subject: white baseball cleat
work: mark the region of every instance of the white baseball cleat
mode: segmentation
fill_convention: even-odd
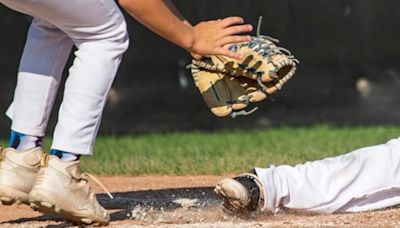
[[[21,204],[22,203],[29,204],[28,197],[29,199],[29,194],[34,184],[37,174],[38,174],[41,157],[44,154],[41,147],[37,147],[26,151],[17,151],[12,148],[1,149],[0,170],[0,200],[3,205]]]
[[[215,193],[223,198],[224,202],[224,206],[227,210],[237,212],[250,212],[258,210],[263,207],[264,197],[264,189],[258,177],[253,170],[252,172],[242,174],[233,178],[224,179],[217,184],[214,190]]]
[[[29,195],[29,200],[31,208],[46,213],[56,212],[64,216],[66,219],[78,224],[87,224],[105,225],[109,224],[110,217],[108,212],[98,202],[95,194],[90,187],[87,178],[90,177],[108,192],[105,188],[99,181],[89,174],[84,173],[80,173],[79,168],[80,161],[71,161],[69,162],[61,161],[57,156],[49,155],[42,158],[40,169],[33,188]],[[111,194],[107,194],[112,198]]]

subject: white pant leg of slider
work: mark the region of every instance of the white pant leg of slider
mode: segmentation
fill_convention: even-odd
[[[293,166],[284,165],[276,167],[272,166],[268,168],[257,168],[256,171],[262,181],[265,191],[265,201],[264,210],[277,212],[282,208],[328,213],[337,212],[358,212],[379,209],[400,204],[400,138],[389,140],[386,144],[362,148],[341,156],[329,158],[321,160]]]
[[[22,12],[30,14],[39,21],[45,21],[61,33],[65,33],[78,49],[66,83],[63,99],[59,112],[58,122],[54,134],[53,148],[83,154],[91,154],[108,92],[115,76],[123,54],[126,50],[129,42],[124,17],[113,0],[43,0],[39,1],[27,0],[6,0],[2,3]],[[54,68],[54,62],[60,62],[58,70],[63,69],[66,57],[63,61],[56,54],[64,54],[70,52],[66,49],[60,50],[58,45],[50,46],[51,40],[45,37],[39,39],[44,50],[38,51],[25,48],[23,60],[31,67],[25,70],[21,67],[20,71],[31,76],[19,84],[26,84],[26,86],[18,86],[14,101],[8,113],[13,120],[13,129],[28,134],[38,133],[43,134],[50,108],[52,104],[57,86],[49,84],[56,77],[42,69]],[[42,58],[43,53],[51,53],[51,58],[44,59],[38,65],[36,58]],[[37,37],[29,34],[27,44]],[[28,95],[26,90],[27,86],[32,92],[33,96]],[[27,125],[33,119],[35,124]],[[31,128],[40,130],[34,132]]]

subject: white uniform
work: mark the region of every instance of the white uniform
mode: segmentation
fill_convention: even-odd
[[[46,128],[60,82],[63,69],[73,45],[78,49],[75,53],[75,58],[67,79],[62,103],[59,112],[58,121],[54,132],[52,148],[59,150],[82,154],[91,154],[100,123],[103,110],[108,92],[111,86],[122,57],[128,46],[128,37],[124,17],[113,0],[0,0],[0,2],[17,11],[31,15],[34,19],[30,27],[26,43],[20,64],[14,100],[6,114],[12,119],[12,130],[33,136],[44,136]]]
[[[383,208],[400,204],[400,138],[389,140],[386,144],[362,148],[341,156],[310,162],[292,167],[287,165],[277,166],[272,166],[266,169],[262,168],[256,168],[256,171],[265,189],[265,201],[264,210],[276,212],[283,208],[329,213],[334,212],[355,212],[371,210]]]

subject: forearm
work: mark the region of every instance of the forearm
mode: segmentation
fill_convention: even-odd
[[[170,0],[118,0],[121,6],[136,19],[154,32],[188,51],[195,59],[200,59],[205,56],[216,55],[223,55],[229,57],[240,59],[242,57],[233,51],[224,48],[225,44],[243,42],[251,40],[250,36],[240,34],[252,31],[252,26],[244,23],[243,18],[235,16],[222,19],[201,22],[193,26],[179,13]]]
[[[176,9],[170,0],[120,0],[119,2],[122,7],[137,20],[153,31],[166,39],[191,52],[194,40],[193,28],[190,24]]]

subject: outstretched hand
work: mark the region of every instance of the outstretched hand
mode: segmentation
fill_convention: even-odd
[[[252,38],[248,35],[244,35],[240,34],[252,31],[252,26],[248,24],[243,24],[244,22],[243,18],[239,17],[227,17],[227,18],[216,20],[201,22],[193,27],[193,43],[192,47],[189,51],[194,58],[199,60],[205,56],[214,55],[222,55],[233,58],[239,59],[243,58],[240,55],[225,48],[224,49],[224,45],[234,43],[249,41]]]

